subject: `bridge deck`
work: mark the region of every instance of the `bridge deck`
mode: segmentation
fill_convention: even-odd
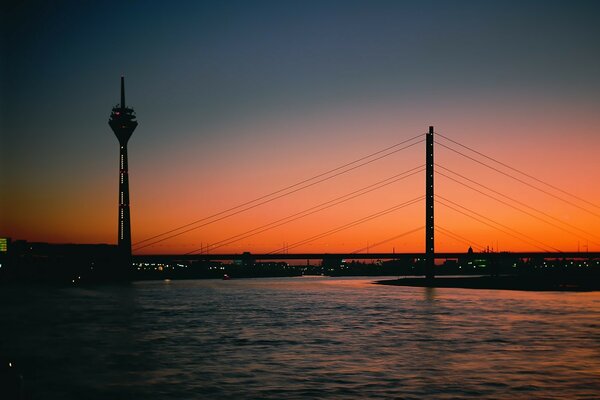
[[[303,260],[333,258],[356,260],[363,259],[379,259],[384,260],[408,258],[424,258],[426,253],[307,253],[285,254],[269,254],[240,253],[236,254],[187,254],[181,255],[175,254],[153,255],[133,255],[134,261],[144,261],[161,262],[174,261],[211,260],[230,260],[251,259],[259,261],[264,260]],[[570,258],[585,259],[593,259],[600,258],[600,252],[486,252],[484,253],[472,253],[471,256],[481,258],[511,258],[522,259],[531,258],[554,259]],[[435,254],[435,259],[454,259],[468,256],[468,253],[444,252]]]

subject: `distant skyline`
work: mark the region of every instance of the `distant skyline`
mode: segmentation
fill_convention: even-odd
[[[118,144],[107,122],[112,107],[119,102],[119,77],[126,75],[127,101],[137,112],[139,124],[129,143],[132,240],[136,242],[251,200],[427,131],[428,127],[593,203],[600,205],[600,76],[600,1],[244,1],[120,2],[40,2],[3,3],[0,105],[0,236],[36,241],[83,243],[116,243]],[[436,177],[436,192],[560,250],[600,250],[600,218],[512,181],[437,146],[436,162],[594,235],[593,242],[550,226],[441,177]],[[186,252],[216,242],[337,197],[424,163],[424,143],[302,192],[142,250],[147,253]],[[214,252],[271,251],[424,194],[424,178],[421,174],[309,217],[219,249]],[[354,251],[423,225],[424,202],[373,221],[299,247],[293,251]],[[438,205],[435,223],[479,244],[505,250],[537,250],[533,246]],[[372,251],[423,251],[423,231],[387,243]],[[435,246],[438,251],[465,251],[466,244],[438,233]]]

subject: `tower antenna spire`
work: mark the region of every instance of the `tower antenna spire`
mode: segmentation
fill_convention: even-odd
[[[120,105],[123,110],[126,107],[125,102],[125,91],[124,76],[121,76],[121,103]]]

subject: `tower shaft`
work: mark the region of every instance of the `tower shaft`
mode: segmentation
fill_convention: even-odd
[[[131,258],[131,237],[130,218],[129,195],[128,161],[127,149],[127,145],[125,144],[120,146],[119,184],[119,195],[118,238],[118,245],[121,255]]]
[[[428,279],[434,279],[434,264],[435,260],[434,245],[434,135],[434,127],[430,125],[429,130],[426,136],[426,220],[425,229],[426,233],[425,242],[426,249],[425,254],[425,274]]]

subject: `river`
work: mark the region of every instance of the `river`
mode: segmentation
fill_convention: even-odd
[[[22,375],[27,399],[322,399],[395,398],[418,399],[482,398],[505,399],[526,398],[567,399],[600,398],[600,292],[574,293],[415,288],[373,285],[374,278],[299,277],[264,279],[161,281],[138,282],[123,286],[71,287],[58,288],[35,286],[2,287],[0,293],[0,355],[4,364],[10,363],[12,371]]]

